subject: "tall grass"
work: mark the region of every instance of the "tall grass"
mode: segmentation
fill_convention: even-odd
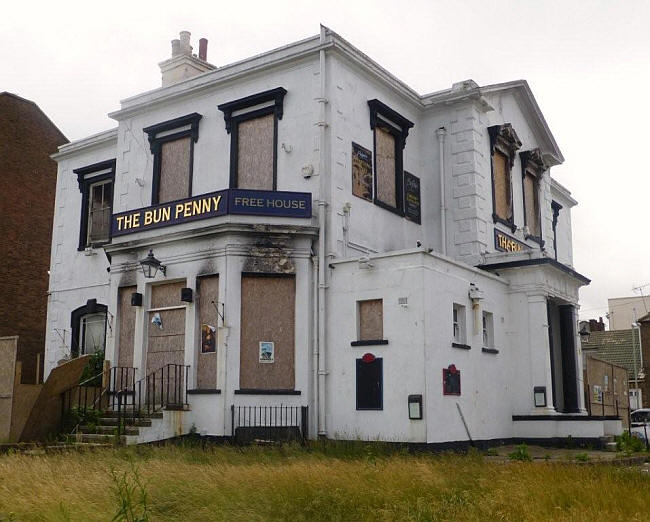
[[[218,446],[194,447],[138,447],[44,456],[10,455],[0,457],[0,518],[28,521],[192,520],[256,521],[265,520],[388,520],[520,521],[537,520],[647,520],[650,476],[635,469],[622,469],[604,465],[584,466],[520,462],[498,464],[485,461],[480,455],[410,455],[398,449],[358,443],[334,443],[302,448],[296,446],[238,448]],[[120,509],[124,512],[126,493],[133,518],[118,518]]]

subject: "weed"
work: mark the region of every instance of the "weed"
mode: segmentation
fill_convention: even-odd
[[[510,453],[508,456],[511,460],[522,461],[530,461],[533,459],[529,453],[527,445],[524,442],[516,447],[515,451]]]
[[[624,431],[622,434],[616,437],[616,443],[617,451],[623,452],[627,455],[630,455],[636,452],[642,452],[645,448],[644,444],[642,440],[629,434],[628,432]]]
[[[579,462],[586,462],[590,461],[590,458],[588,454],[586,453],[579,453],[574,456],[574,460],[578,461]]]
[[[497,450],[494,448],[489,448],[485,451],[485,455],[488,456],[497,456],[499,455]]]
[[[119,473],[112,470],[111,474],[113,482],[112,491],[118,502],[118,508],[111,522],[149,522],[148,495],[146,489],[142,481],[137,467],[132,463],[130,473],[126,472]]]

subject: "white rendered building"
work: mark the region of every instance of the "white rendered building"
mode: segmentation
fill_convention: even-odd
[[[173,57],[161,64],[162,87],[121,101],[121,108],[110,115],[118,127],[62,147],[54,157],[59,165],[53,239],[46,353],[46,373],[64,358],[101,349],[137,403],[169,384],[181,390],[182,411],[166,411],[155,429],[143,430],[134,441],[151,440],[186,433],[193,425],[202,435],[230,436],[240,428],[301,425],[309,436],[429,443],[566,437],[596,438],[620,429],[620,421],[586,416],[576,312],[579,288],[590,281],[572,269],[571,194],[550,177],[550,168],[564,159],[525,80],[481,87],[469,79],[440,92],[421,96],[331,30],[321,26],[321,34],[233,64],[216,67],[206,62],[206,41],[202,41],[198,57],[191,54],[188,32],[172,43]],[[146,278],[141,263],[151,251],[153,275]],[[300,407],[300,419],[285,419]]]

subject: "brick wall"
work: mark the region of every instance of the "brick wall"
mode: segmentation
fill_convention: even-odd
[[[57,147],[68,140],[34,103],[9,93],[0,93],[0,297],[0,336],[19,335],[18,360],[22,361],[23,382],[34,382],[36,375],[36,356],[40,353],[41,365],[43,360],[47,302],[48,276],[57,166],[48,156],[57,151]]]

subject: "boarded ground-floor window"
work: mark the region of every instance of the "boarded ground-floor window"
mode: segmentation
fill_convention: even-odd
[[[217,338],[218,318],[217,308],[219,301],[219,275],[202,276],[197,279],[197,297],[200,333],[200,341],[198,349],[197,376],[197,389],[217,389]]]
[[[241,285],[241,329],[240,352],[240,389],[293,390],[295,385],[295,276],[253,275],[243,274]]]
[[[383,358],[376,358],[370,354],[366,354],[361,358],[356,360],[356,410],[379,410],[383,409]]]
[[[383,340],[383,299],[370,300],[358,301],[358,340],[362,341],[373,340]]]
[[[151,305],[148,314],[147,374],[159,369],[169,364],[184,365],[185,341],[185,321],[186,307],[181,304],[180,297],[181,288],[185,287],[185,281],[153,286],[151,290]]]

